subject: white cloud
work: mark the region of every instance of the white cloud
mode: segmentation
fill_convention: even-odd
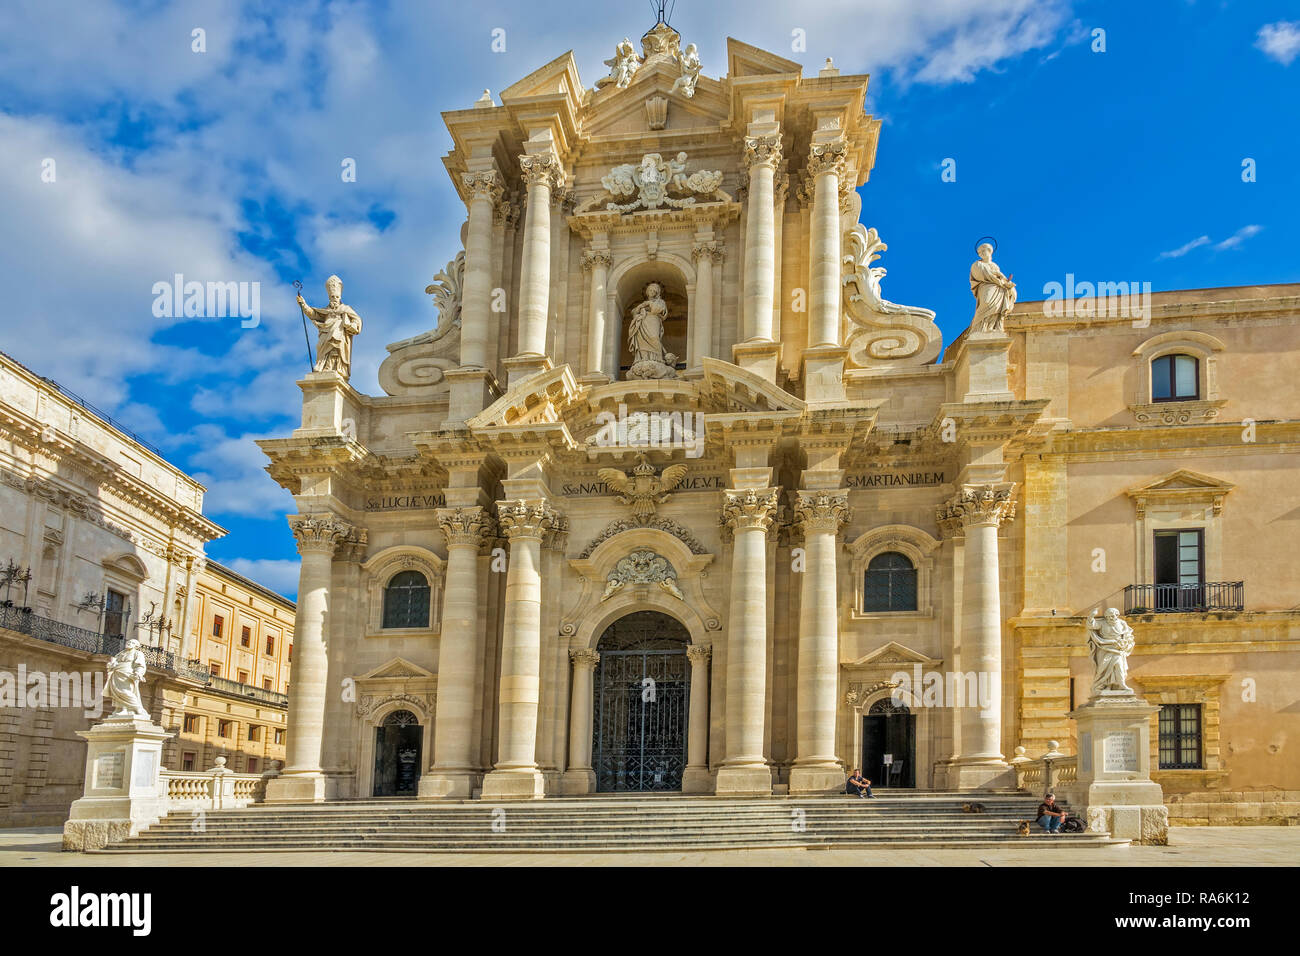
[[[1173,250],[1166,251],[1159,254],[1159,258],[1163,259],[1168,258],[1180,258],[1196,248],[1211,243],[1209,236],[1202,235],[1179,247]]]
[[[1252,224],[1244,227],[1239,230],[1230,237],[1214,245],[1215,250],[1225,250],[1235,248],[1239,246],[1247,239],[1262,231],[1263,226]]]
[[[1255,46],[1269,57],[1288,67],[1300,53],[1300,21],[1280,21],[1262,26],[1257,35]]]
[[[285,559],[256,559],[236,558],[220,562],[239,574],[291,599],[296,595],[299,579],[300,561]]]

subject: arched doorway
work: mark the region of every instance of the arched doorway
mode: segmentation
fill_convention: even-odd
[[[690,635],[680,622],[661,612],[639,611],[618,619],[605,630],[596,647],[600,657],[593,679],[593,762],[597,792],[679,791],[687,759],[688,669],[686,650]]]
[[[413,796],[417,794],[420,775],[422,743],[422,729],[416,716],[408,710],[398,710],[389,714],[375,730],[375,751],[373,796]]]
[[[904,704],[895,703],[889,696],[874,702],[863,716],[863,739],[862,770],[864,775],[873,781],[874,786],[886,788],[915,788],[915,717]]]

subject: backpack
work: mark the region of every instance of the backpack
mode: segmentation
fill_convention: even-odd
[[[1067,817],[1062,827],[1062,831],[1068,833],[1081,833],[1086,832],[1086,825],[1082,819],[1078,817]]]

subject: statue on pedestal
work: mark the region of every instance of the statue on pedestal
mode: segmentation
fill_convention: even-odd
[[[303,312],[318,328],[319,334],[316,360],[314,371],[336,371],[346,380],[350,377],[352,337],[361,331],[362,321],[354,310],[341,302],[342,282],[338,276],[332,274],[325,282],[328,298],[328,305],[320,309],[311,308],[299,294],[297,300]]]
[[[1127,684],[1127,660],[1135,645],[1133,629],[1122,619],[1117,609],[1109,608],[1102,619],[1098,618],[1096,609],[1090,614],[1086,626],[1089,633],[1090,654],[1095,668],[1091,694],[1094,698],[1105,692],[1123,692],[1131,695],[1135,693]]]
[[[627,379],[663,379],[676,377],[675,364],[678,358],[674,353],[666,352],[663,346],[664,325],[668,317],[668,307],[662,296],[662,286],[656,282],[650,282],[645,289],[646,299],[633,308],[628,330],[628,346],[633,356],[631,365],[626,375]]]
[[[139,640],[132,638],[127,641],[123,650],[111,658],[107,664],[107,680],[104,695],[109,697],[113,706],[109,719],[124,718],[151,718],[140,697],[139,686],[147,671],[147,662]]]
[[[1016,301],[1016,287],[1009,277],[1004,275],[992,258],[994,247],[985,241],[977,247],[978,260],[972,264],[970,272],[970,286],[977,303],[971,329],[984,332],[1004,332],[1004,318],[1011,313]]]

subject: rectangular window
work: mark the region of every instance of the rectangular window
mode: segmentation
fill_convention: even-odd
[[[214,615],[212,627],[212,637],[219,639],[223,637],[224,619],[222,615]]]
[[[265,654],[269,656],[274,656],[275,640],[274,636],[266,636]]]
[[[218,725],[218,736],[222,738],[229,738],[231,735],[232,725],[232,721],[228,720],[219,720]]]
[[[121,636],[124,629],[126,601],[125,594],[108,588],[105,595],[104,635]]]
[[[246,773],[258,773],[260,766],[258,758],[254,757],[248,757]]]
[[[184,752],[182,760],[182,771],[193,771],[195,768],[196,760],[196,756],[195,752]]]
[[[262,728],[258,725],[252,725],[250,724],[248,728],[247,736],[247,740],[255,742],[260,740]]]
[[[251,628],[247,626],[243,626],[241,629],[241,646],[246,647],[251,646]]]
[[[244,670],[238,670],[238,682],[242,684],[248,684],[248,671]]]
[[[1163,356],[1151,362],[1152,384],[1152,400],[1156,402],[1196,400],[1199,396],[1199,362],[1194,356],[1180,354]]]
[[[267,677],[263,679],[262,686],[264,690],[269,691],[273,691],[273,682],[272,678]]]
[[[290,644],[287,651],[287,662],[292,662],[293,646],[294,645]]]
[[[274,733],[274,743],[281,746],[284,742],[284,729],[276,729]]]
[[[199,733],[199,719],[198,715],[186,714],[183,719],[183,732],[188,733]]]
[[[210,673],[214,676],[221,677],[221,664],[218,662],[210,662]]]
[[[1154,580],[1156,587],[1156,608],[1164,610],[1194,610],[1205,607],[1203,530],[1199,529],[1159,531],[1154,533]]]
[[[1163,769],[1202,769],[1202,731],[1201,704],[1165,704],[1160,707],[1158,722],[1158,737],[1159,767]]]

